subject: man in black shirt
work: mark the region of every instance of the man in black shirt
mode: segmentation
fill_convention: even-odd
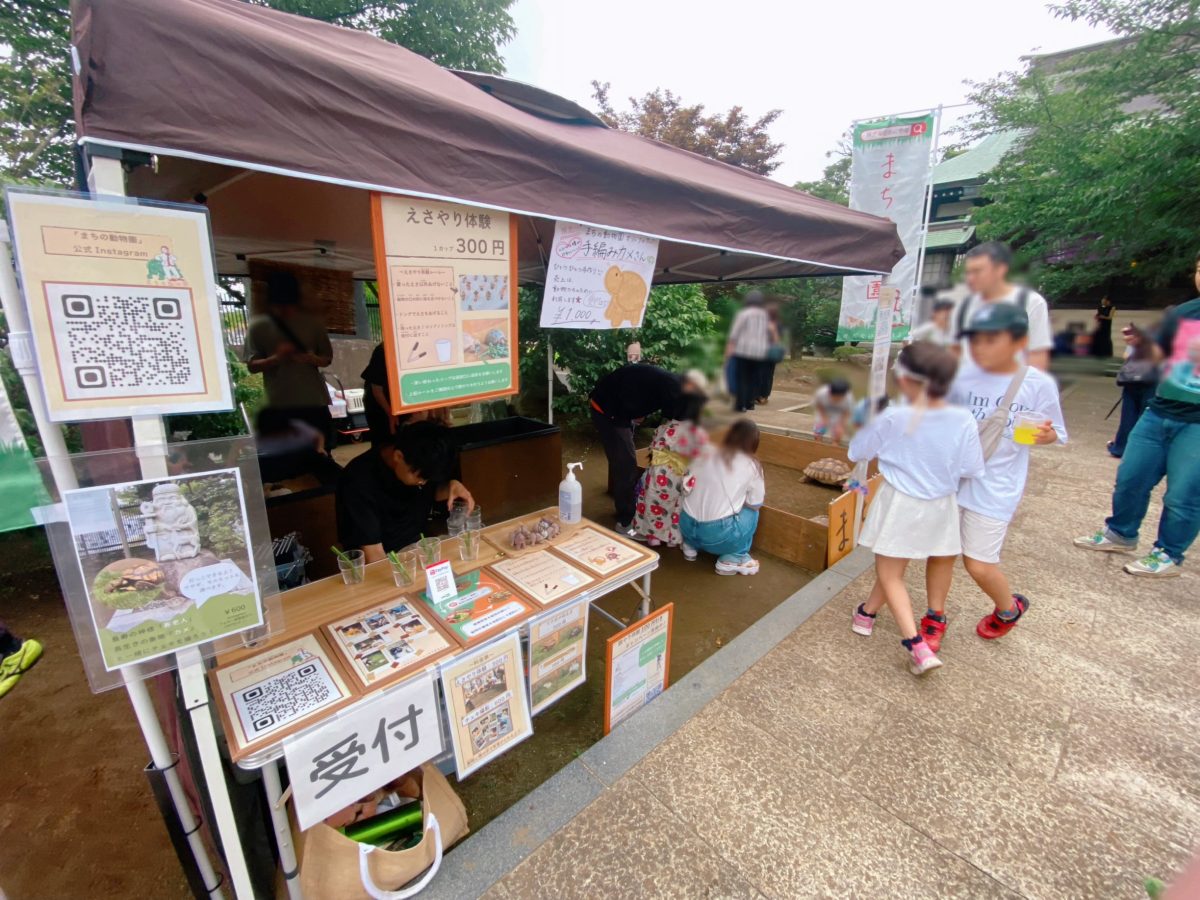
[[[684,407],[704,397],[704,378],[699,372],[691,372],[682,377],[650,364],[631,364],[618,369],[599,379],[590,395],[591,417],[600,437],[609,465],[609,491],[613,498],[616,510],[618,531],[629,532],[634,513],[636,484],[638,475],[633,435],[633,427],[650,414],[658,412],[671,417],[681,416]]]
[[[362,549],[368,563],[383,559],[387,552],[396,551],[416,541],[425,530],[435,501],[444,501],[451,506],[456,499],[465,499],[469,510],[474,508],[473,498],[465,486],[450,477],[453,467],[455,452],[445,427],[431,422],[417,422],[381,439],[347,465],[337,483],[336,508],[339,539],[343,547]]]

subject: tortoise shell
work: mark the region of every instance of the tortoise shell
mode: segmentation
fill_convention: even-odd
[[[823,458],[810,464],[803,470],[803,474],[811,481],[831,486],[840,486],[851,475],[851,467],[844,461],[833,458]]]

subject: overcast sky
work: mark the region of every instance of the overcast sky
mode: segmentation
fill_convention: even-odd
[[[506,49],[507,74],[592,107],[590,81],[612,82],[612,98],[623,108],[626,99],[660,86],[717,111],[739,103],[754,117],[776,107],[785,110],[770,132],[785,145],[782,165],[772,176],[787,183],[820,177],[829,150],[853,119],[964,101],[966,80],[982,80],[1019,65],[1019,56],[1035,51],[1050,52],[1106,39],[1108,33],[1052,17],[1042,0],[1009,0],[1001,5],[981,6],[947,0],[806,2],[791,0],[606,0],[601,4],[572,0],[518,0],[512,9],[519,35]],[[964,111],[947,111],[948,122]]]

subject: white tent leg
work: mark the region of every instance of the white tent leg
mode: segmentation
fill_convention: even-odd
[[[267,801],[275,831],[281,866],[290,900],[304,900],[299,878],[299,869],[288,818],[285,809],[277,761],[272,760],[261,768]]]

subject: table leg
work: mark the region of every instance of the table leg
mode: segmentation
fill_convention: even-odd
[[[647,572],[643,578],[643,597],[640,610],[640,618],[644,618],[650,614],[651,610],[651,582],[652,572]]]
[[[269,810],[274,828],[280,863],[291,900],[303,900],[303,894],[300,886],[298,865],[289,822],[284,805],[277,761],[270,761],[261,770]]]

